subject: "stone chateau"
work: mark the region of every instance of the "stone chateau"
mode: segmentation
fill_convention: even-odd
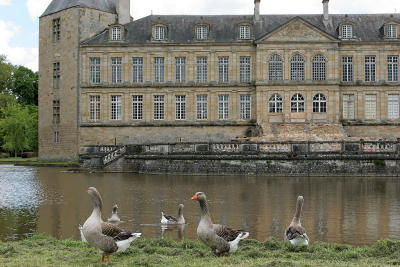
[[[177,142],[221,142],[252,135],[262,141],[286,141],[293,135],[305,140],[311,131],[319,132],[322,139],[349,138],[400,138],[399,99],[400,14],[329,14],[329,0],[323,0],[321,6],[322,14],[308,15],[259,15],[261,0],[254,0],[254,15],[151,15],[134,21],[130,15],[130,0],[53,0],[40,18],[39,73],[39,154],[40,160],[77,160],[82,147],[96,145],[116,145]]]

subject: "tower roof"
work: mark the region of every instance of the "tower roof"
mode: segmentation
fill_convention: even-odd
[[[94,9],[102,11],[116,14],[116,5],[115,0],[52,0],[52,1],[49,5],[45,11],[41,16],[41,17],[49,15],[69,8],[74,7],[85,7]]]

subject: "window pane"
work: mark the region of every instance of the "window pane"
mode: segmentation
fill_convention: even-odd
[[[207,95],[197,95],[197,119],[200,120],[207,120],[208,116],[207,114],[208,112],[208,108]]]
[[[184,95],[176,95],[175,98],[175,115],[176,120],[185,120],[186,118],[186,96]]]
[[[343,118],[346,119],[354,119],[354,106],[355,108],[354,101],[354,95],[350,94],[347,94],[343,95]]]
[[[365,98],[365,118],[368,119],[376,119],[376,95],[366,95]]]
[[[119,58],[111,58],[112,70],[112,83],[121,83],[122,81],[122,58],[118,57]]]
[[[154,60],[154,80],[156,83],[160,83],[164,82],[164,58],[162,57],[155,57]]]
[[[154,103],[154,120],[164,120],[164,95],[155,95],[153,99]]]
[[[304,80],[304,60],[302,56],[300,55],[296,55],[291,58],[291,80]]]
[[[100,96],[98,95],[91,95],[90,98],[89,108],[90,110],[90,120],[96,121],[100,120]]]
[[[326,61],[324,56],[320,55],[317,55],[313,57],[312,66],[312,79],[315,80],[326,80]]]
[[[218,98],[218,119],[222,120],[226,120],[229,119],[229,95],[219,95]]]
[[[248,93],[247,95],[240,95],[240,119],[245,120],[249,120],[251,115],[251,97]]]
[[[391,119],[399,119],[399,95],[394,94],[390,94],[389,96],[388,94],[388,118]]]
[[[207,82],[208,78],[207,80],[207,57],[197,57],[197,82],[199,83],[203,83]]]
[[[281,113],[283,110],[283,104],[282,97],[278,94],[274,94],[270,97],[269,102],[269,112],[272,113]]]
[[[283,65],[282,61],[281,56],[275,54],[275,55],[272,56],[269,61],[269,80],[282,80],[283,78],[283,71],[282,65]]]
[[[219,78],[219,82],[228,82],[229,80],[229,57],[219,57],[218,60],[218,66]]]
[[[133,57],[132,60],[132,67],[133,79],[133,83],[142,83],[143,81],[143,58],[141,57]]]
[[[135,95],[133,96],[132,97],[132,119],[135,120],[142,120],[143,118],[143,95]]]
[[[251,66],[250,57],[240,57],[240,82],[245,83],[249,83],[251,78]]]
[[[111,120],[121,120],[122,118],[122,108],[121,95],[112,95],[111,98]]]

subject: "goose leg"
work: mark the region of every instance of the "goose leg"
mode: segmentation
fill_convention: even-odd
[[[102,255],[101,262],[104,262],[104,255]]]
[[[107,254],[107,264],[111,263],[110,262],[110,256],[111,255]]]

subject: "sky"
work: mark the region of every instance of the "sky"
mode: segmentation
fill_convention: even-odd
[[[0,54],[6,55],[8,60],[13,64],[25,66],[35,71],[38,71],[38,18],[44,11],[52,0],[0,0]],[[145,0],[131,0],[131,15],[136,19],[152,14],[202,14],[206,15],[227,14],[253,14],[254,0]],[[400,0],[330,0],[329,7],[329,12],[334,14],[371,13],[400,13]],[[322,0],[261,0],[260,14],[322,14]]]

